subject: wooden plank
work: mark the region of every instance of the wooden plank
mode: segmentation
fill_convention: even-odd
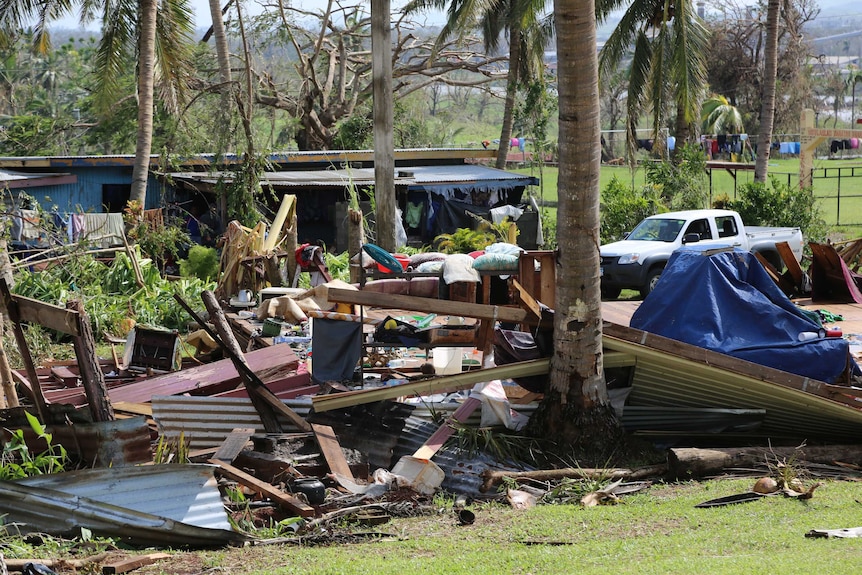
[[[172,555],[165,553],[152,553],[144,555],[131,557],[124,559],[103,564],[102,567],[102,575],[111,575],[125,573],[154,563],[161,560],[170,558]]]
[[[83,302],[79,300],[73,300],[66,302],[67,309],[75,312],[78,335],[73,336],[73,343],[81,376],[81,382],[87,397],[89,409],[94,422],[112,421],[115,419],[113,408],[109,400],[104,375],[99,364],[95,348],[95,343],[89,320],[84,310]]]
[[[0,278],[0,297],[13,324],[13,332],[26,373],[29,380],[29,386],[39,419],[44,423],[50,423],[47,405],[38,375],[23,330],[21,312],[18,298],[12,295],[4,278]]]
[[[44,327],[75,336],[80,335],[77,320],[77,314],[73,311],[37,300],[18,295],[10,294],[10,298],[17,304],[21,321],[38,324]]]
[[[444,444],[449,437],[454,433],[454,425],[457,421],[462,423],[467,420],[472,413],[482,404],[481,400],[471,397],[463,402],[438,429],[426,441],[423,445],[414,452],[413,457],[426,460],[431,459]]]
[[[390,399],[394,399],[401,396],[428,395],[445,390],[457,390],[470,388],[477,383],[491,381],[495,379],[514,378],[548,374],[550,366],[550,359],[545,358],[531,361],[514,363],[487,369],[469,371],[446,377],[428,379],[399,385],[311,397],[315,412],[319,412]]]
[[[250,438],[255,432],[255,428],[234,428],[221,444],[218,449],[212,457],[212,459],[216,459],[231,464],[238,454],[244,449]]]
[[[542,314],[541,307],[531,293],[524,288],[518,281],[513,279],[511,283],[513,289],[517,295],[520,306],[534,315],[537,321],[541,320]]]
[[[400,309],[445,315],[469,317],[480,319],[488,319],[515,323],[532,322],[526,310],[510,307],[459,302],[394,294],[332,288],[327,291],[328,301],[335,303],[344,303],[389,309]]]
[[[311,426],[318,444],[325,459],[329,465],[330,471],[343,477],[354,480],[352,473],[334,431],[330,426],[318,424],[312,424]]]
[[[777,242],[776,245],[777,250],[788,271],[793,279],[795,286],[799,287],[802,285],[804,273],[790,247],[788,242]]]
[[[233,466],[217,459],[211,459],[207,462],[218,467],[217,472],[249,488],[262,496],[268,497],[284,509],[297,514],[302,517],[313,517],[316,513],[315,509],[289,494],[283,492],[271,484],[264,482]]]

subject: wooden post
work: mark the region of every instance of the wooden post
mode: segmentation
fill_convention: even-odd
[[[363,214],[361,209],[357,210],[348,208],[347,229],[348,243],[347,247],[349,262],[349,278],[351,283],[361,283],[362,279],[362,246],[365,242]],[[358,261],[353,264],[352,257],[357,257]]]
[[[5,309],[0,311],[0,382],[2,385],[3,392],[0,396],[0,407],[4,408],[11,407],[18,407],[19,403],[17,394],[13,380],[11,370],[2,340],[5,329],[6,314]],[[6,239],[0,239],[0,274],[8,286],[13,286],[13,276],[11,264],[8,254],[8,247]]]
[[[290,286],[294,284],[294,279],[297,273],[299,273],[298,266],[295,256],[296,250],[298,246],[297,231],[297,215],[294,213],[291,220],[290,226],[285,232],[285,238],[283,244],[283,248],[288,254],[286,259],[287,277],[287,281],[286,285]]]
[[[213,292],[208,290],[200,294],[223,345],[236,366],[246,388],[253,405],[260,416],[265,430],[270,433],[279,433],[284,432],[272,408],[259,394],[257,388],[252,382],[247,373],[249,369],[242,350],[239,345]],[[241,364],[245,366],[245,370],[235,364]]]
[[[77,312],[77,320],[79,335],[73,336],[73,341],[82,384],[87,395],[89,408],[94,421],[98,422],[111,421],[115,419],[113,408],[108,398],[107,389],[104,378],[96,353],[94,340],[89,321],[81,301],[73,300],[66,303],[67,309]]]
[[[396,210],[393,122],[391,17],[390,0],[371,0],[372,70],[374,166],[375,173],[376,221],[376,243],[385,250],[392,252],[396,251]]]
[[[13,299],[6,281],[0,276],[0,296],[13,323],[13,331],[26,372],[31,385],[37,414],[41,422],[46,424],[54,422],[48,420],[49,414],[38,376],[21,324],[20,312],[17,302]]]
[[[2,339],[5,330],[6,314],[0,314],[0,382],[3,392],[0,396],[0,409],[19,407],[19,400],[15,386],[11,369]]]

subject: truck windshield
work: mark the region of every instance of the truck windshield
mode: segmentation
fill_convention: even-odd
[[[643,220],[626,238],[626,240],[658,241],[667,242],[673,242],[676,238],[685,223],[684,219],[665,219],[656,218]]]

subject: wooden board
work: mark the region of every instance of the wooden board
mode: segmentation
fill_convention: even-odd
[[[354,478],[334,431],[330,426],[318,424],[311,424],[315,437],[323,455],[327,462],[332,472],[353,481]]]
[[[238,454],[244,449],[250,438],[255,432],[255,428],[234,428],[221,444],[215,453],[212,458],[231,464]]]
[[[108,563],[102,565],[102,575],[109,575],[125,573],[156,562],[161,560],[170,558],[172,555],[165,553],[151,553],[146,555],[132,557],[125,559]]]
[[[315,515],[315,509],[289,494],[283,492],[271,484],[264,482],[233,466],[217,459],[209,459],[208,463],[218,466],[218,472],[227,477],[251,489],[257,493],[270,499],[284,509],[297,514],[302,517],[311,517]]]
[[[328,301],[335,303],[345,303],[391,309],[402,309],[430,313],[486,319],[517,323],[528,322],[532,319],[523,309],[502,306],[450,301],[410,296],[333,288],[327,291]]]

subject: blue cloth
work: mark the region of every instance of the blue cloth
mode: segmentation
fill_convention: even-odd
[[[669,136],[667,139],[667,150],[672,152],[675,148],[675,144],[676,140],[674,136]]]
[[[821,324],[804,313],[785,296],[751,253],[739,250],[719,253],[708,256],[702,253],[705,249],[689,245],[674,252],[653,292],[644,300],[631,319],[632,327],[784,371],[830,383],[842,376],[850,359],[848,342],[840,338],[818,338],[804,342],[798,341],[801,332],[819,332]]]

